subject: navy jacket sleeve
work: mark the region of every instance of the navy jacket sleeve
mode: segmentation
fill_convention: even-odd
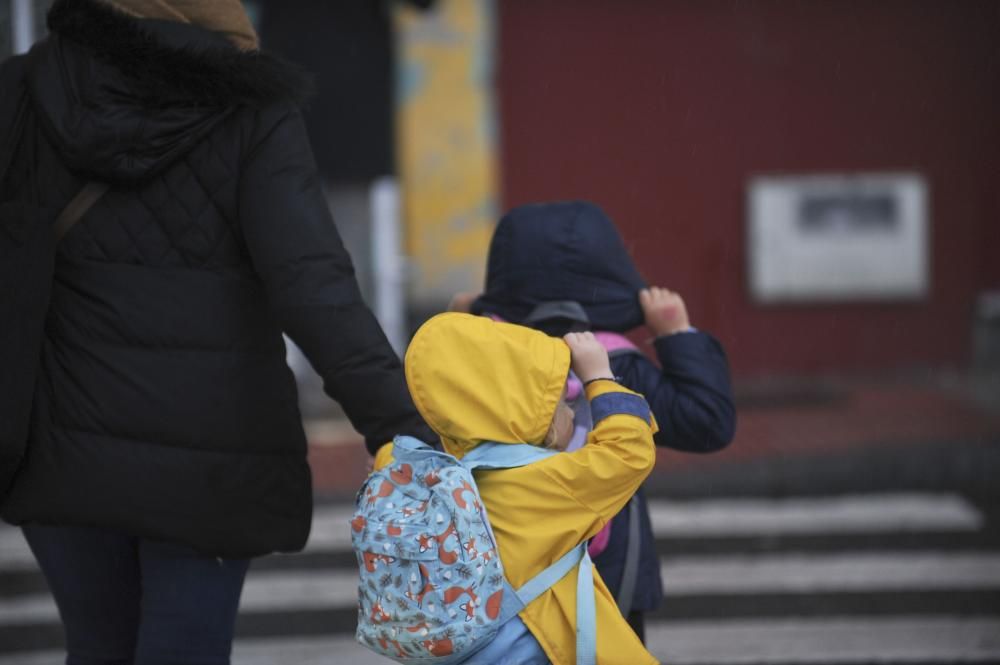
[[[699,331],[656,338],[654,345],[661,368],[639,353],[626,353],[612,357],[612,369],[625,386],[645,396],[659,425],[659,432],[653,437],[656,445],[688,452],[712,452],[723,448],[731,442],[735,433],[735,411],[727,359],[720,343],[707,333]]]
[[[355,429],[365,436],[366,447],[373,453],[396,434],[408,434],[429,442],[437,439],[413,407],[398,356],[390,346],[378,322],[361,297],[350,258],[338,234],[321,187],[302,118],[297,108],[271,108],[259,113],[240,175],[240,223],[252,260],[281,328],[294,340],[323,379],[325,392],[340,403]]]

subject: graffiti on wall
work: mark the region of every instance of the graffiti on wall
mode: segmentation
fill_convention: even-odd
[[[440,0],[432,11],[422,13],[401,9],[396,16],[399,40],[398,155],[407,251],[413,263],[410,298],[416,306],[434,305],[446,301],[455,291],[481,288],[488,242],[497,216],[497,193],[496,136],[493,102],[493,0]]]

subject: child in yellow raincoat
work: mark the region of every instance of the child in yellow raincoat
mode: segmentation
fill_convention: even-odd
[[[415,404],[427,423],[438,433],[447,452],[460,458],[484,441],[564,448],[573,432],[572,412],[562,399],[570,365],[583,382],[594,416],[594,426],[585,446],[573,452],[553,456],[519,468],[475,471],[475,478],[491,524],[508,581],[517,589],[572,548],[594,536],[627,502],[653,468],[655,457],[653,437],[656,427],[643,397],[615,383],[606,351],[590,333],[571,333],[561,340],[527,328],[464,314],[452,313],[435,316],[418,331],[405,355],[405,373]],[[576,664],[576,575],[573,571],[528,605],[518,616],[554,665]],[[642,665],[657,662],[632,631],[600,577],[595,570],[596,658],[599,665]],[[391,460],[387,446],[375,459],[379,469]]]

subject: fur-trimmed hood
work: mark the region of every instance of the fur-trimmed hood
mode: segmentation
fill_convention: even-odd
[[[47,16],[51,37],[37,45],[30,55],[29,89],[44,132],[59,149],[69,167],[90,177],[118,182],[139,181],[164,168],[191,149],[220,120],[241,106],[262,107],[278,103],[301,104],[311,90],[308,78],[293,65],[261,51],[240,51],[218,34],[193,25],[157,20],[135,19],[94,0],[57,0]]]

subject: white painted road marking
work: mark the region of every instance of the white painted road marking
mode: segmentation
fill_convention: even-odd
[[[1000,590],[1000,553],[922,552],[752,555],[661,558],[661,571],[666,595],[775,594],[968,590]],[[248,576],[241,603],[241,611],[264,612],[352,608],[356,606],[358,574],[355,569],[320,569],[292,571],[252,571]],[[57,620],[56,607],[47,594],[31,594],[0,601],[0,625]]]
[[[848,665],[866,663],[988,663],[1000,660],[1000,617],[867,617],[855,619],[817,619],[813,620],[660,622],[647,625],[648,648],[657,658],[670,665],[806,665],[813,663]],[[359,646],[351,636],[237,640],[232,665],[384,665],[390,662]],[[59,665],[64,659],[62,652],[0,655],[0,665]]]
[[[695,558],[661,558],[664,590],[667,595],[753,594],[869,591],[875,592],[952,590],[1000,590],[1000,553],[982,553],[921,551],[917,552],[865,552],[861,553],[706,556]]]
[[[756,499],[735,499],[681,502],[658,500],[650,501],[650,512],[654,532],[657,537],[698,537],[826,534],[926,532],[974,532],[983,526],[984,519],[980,512],[961,496],[950,494],[895,494],[851,495],[830,498]],[[346,551],[351,547],[348,523],[353,510],[347,506],[325,506],[315,511],[307,552]],[[0,570],[33,570],[35,566],[32,556],[18,529],[0,527]]]
[[[763,620],[726,619],[722,606],[718,620],[649,622],[646,629],[651,651],[669,665],[807,665],[814,663],[845,665],[886,661],[914,665],[948,662],[983,663],[1000,661],[1000,616],[882,616],[810,618],[776,617]],[[864,592],[874,594],[907,591],[1000,591],[1000,552],[906,550],[728,554],[723,550],[713,555],[661,557],[666,595],[709,597],[722,595],[795,594]],[[896,533],[972,533],[984,528],[984,516],[963,498],[950,494],[890,494],[773,500],[747,499],[686,502],[651,501],[651,515],[656,535],[662,538],[715,538],[793,535],[841,535],[849,547],[851,534],[884,534],[888,544]],[[289,570],[250,570],[240,611],[260,614],[310,610],[350,609],[356,606],[357,573],[354,568],[293,569]],[[389,662],[358,646],[350,634],[238,640],[234,653],[233,665],[377,665]],[[56,608],[49,594],[4,595],[0,588],[0,626],[59,623]],[[317,510],[308,551],[318,554],[349,550],[348,507],[324,507]],[[37,568],[19,530],[0,526],[0,571],[33,571]],[[0,655],[0,665],[58,665],[65,659],[61,651]]]

